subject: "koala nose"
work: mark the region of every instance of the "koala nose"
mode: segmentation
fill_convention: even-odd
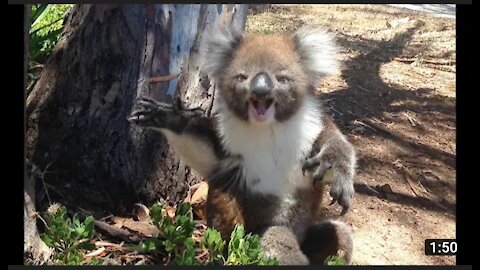
[[[250,85],[250,89],[252,94],[259,99],[264,99],[268,97],[271,93],[273,88],[273,84],[272,81],[266,73],[258,73],[251,81]]]

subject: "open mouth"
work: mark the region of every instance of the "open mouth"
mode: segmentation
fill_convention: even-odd
[[[253,117],[258,121],[264,121],[272,117],[273,117],[274,109],[274,99],[272,98],[268,98],[264,100],[259,100],[252,97],[248,99],[249,106],[249,110]]]

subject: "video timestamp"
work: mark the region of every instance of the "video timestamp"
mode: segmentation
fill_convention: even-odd
[[[425,242],[425,255],[432,256],[451,256],[456,255],[457,249],[458,251],[458,246],[456,240],[454,239],[426,239]]]

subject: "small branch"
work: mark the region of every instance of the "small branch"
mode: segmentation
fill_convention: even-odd
[[[113,215],[108,215],[108,216],[101,218],[100,221],[103,221],[111,218],[115,216]]]
[[[406,113],[402,113],[402,115],[406,116],[407,118],[410,122],[412,127],[415,127],[416,125],[416,124],[413,118]]]
[[[367,184],[365,184],[365,187],[376,194],[380,194],[380,192],[379,192],[374,188]]]
[[[456,65],[456,61],[454,60],[439,60],[425,59],[421,59],[417,60],[416,58],[394,58],[393,60],[400,62],[407,63],[412,63],[418,61],[421,63],[424,63],[438,65],[446,65],[450,66],[452,65]]]
[[[330,105],[329,109],[337,113],[341,116],[342,116],[345,114],[341,112],[331,106]]]
[[[163,82],[168,81],[175,79],[181,75],[181,72],[180,72],[176,74],[164,75],[166,76],[160,76],[150,77],[148,81],[151,83],[159,82]]]
[[[106,232],[113,237],[115,237],[125,241],[133,242],[137,242],[141,240],[140,238],[124,230],[120,229],[117,228],[102,221],[96,220],[95,219],[94,223],[97,227]]]
[[[98,247],[113,247],[121,249],[123,248],[123,241],[121,244],[117,244],[108,242],[101,241],[97,241],[96,243],[95,241],[95,246]]]
[[[48,230],[50,230],[49,226],[48,226],[46,221],[41,216],[38,212],[35,212],[34,215],[42,221],[42,222]]]
[[[45,173],[46,173],[48,169],[54,161],[51,161],[51,162],[47,164],[43,172],[42,173],[42,183],[45,190],[45,192],[47,196],[48,202],[49,200],[49,205],[53,204],[52,203],[52,202],[49,195],[46,185],[45,180],[44,182]]]
[[[357,87],[361,90],[368,92],[372,92],[374,91],[365,88],[360,85],[357,85]]]
[[[378,130],[373,127],[358,120],[354,120],[353,124],[354,123],[355,124],[359,124],[372,130],[376,132],[378,132],[376,131]]]
[[[105,251],[105,247],[100,247],[100,248],[84,255],[84,257],[95,257],[99,255],[103,252]]]

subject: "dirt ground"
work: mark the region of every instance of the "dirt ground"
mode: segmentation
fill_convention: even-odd
[[[350,211],[345,217],[339,217],[339,207],[326,207],[325,215],[345,221],[353,227],[355,249],[352,264],[385,265],[455,264],[455,257],[424,256],[424,240],[428,238],[455,238],[456,167],[455,162],[456,143],[455,80],[455,19],[435,17],[429,14],[382,5],[271,5],[266,10],[250,13],[247,23],[247,32],[272,33],[295,29],[304,24],[323,26],[337,35],[337,42],[342,48],[343,70],[338,76],[329,78],[323,82],[319,89],[330,114],[334,116],[340,127],[356,147],[359,161],[355,187],[357,192]]]

